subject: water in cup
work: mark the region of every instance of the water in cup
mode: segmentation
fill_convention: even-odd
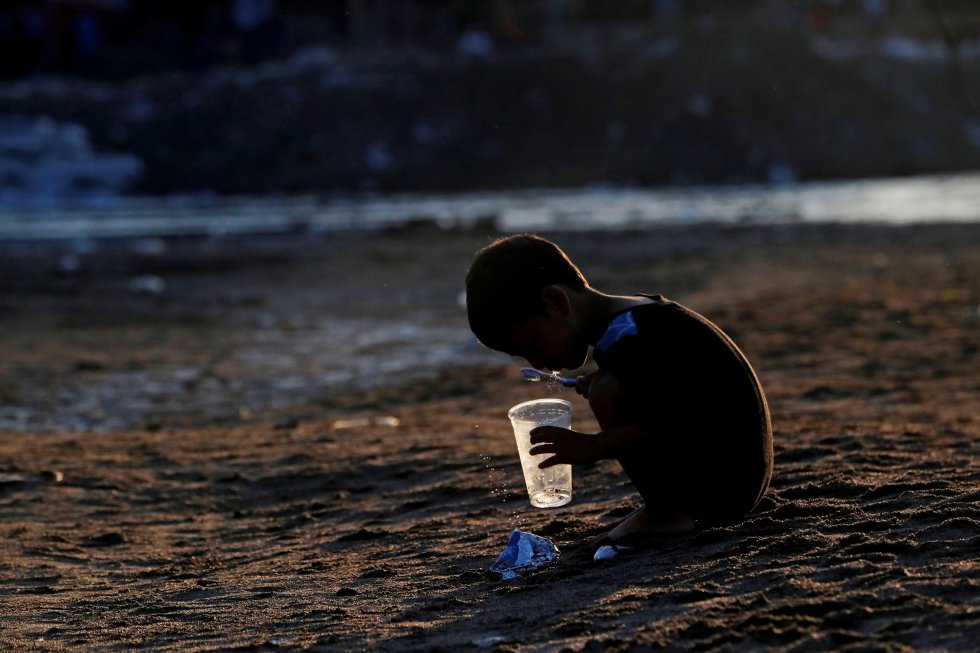
[[[570,503],[572,496],[572,470],[570,465],[558,465],[540,470],[537,465],[554,454],[530,455],[530,431],[539,426],[552,425],[571,429],[571,402],[559,399],[539,399],[519,404],[511,408],[508,415],[512,423],[531,505],[539,508],[556,507]]]

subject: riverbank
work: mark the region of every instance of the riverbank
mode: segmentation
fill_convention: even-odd
[[[625,650],[632,647],[720,650],[971,649],[977,633],[978,456],[977,327],[980,320],[980,225],[887,227],[827,225],[766,227],[701,225],[628,232],[553,234],[598,288],[616,292],[661,292],[706,314],[731,334],[755,364],[771,402],[776,439],[776,469],[770,494],[744,523],[650,545],[621,561],[594,564],[578,545],[636,505],[631,489],[612,463],[576,471],[574,503],[550,512],[528,507],[505,413],[511,404],[552,391],[518,380],[518,363],[492,356],[453,367],[435,366],[411,328],[443,328],[443,339],[466,328],[457,295],[469,257],[491,234],[420,229],[315,241],[296,236],[209,246],[173,243],[164,253],[120,247],[71,273],[58,267],[61,253],[2,262],[0,404],[28,409],[41,420],[65,410],[84,417],[75,433],[61,426],[0,431],[0,550],[4,640],[17,651],[72,648],[404,650]],[[557,565],[522,581],[497,582],[483,576],[515,527],[552,538],[564,554]],[[339,361],[364,358],[358,379],[407,341],[423,373],[378,386],[308,388]],[[249,403],[247,388],[266,393],[285,377],[280,395],[294,400]],[[390,340],[355,339],[372,324],[400,325]],[[582,400],[568,393],[581,429],[592,427]],[[145,373],[113,386],[105,379],[126,371]],[[162,280],[162,290],[131,283],[148,275]]]

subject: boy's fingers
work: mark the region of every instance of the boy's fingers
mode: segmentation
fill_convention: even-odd
[[[540,444],[531,448],[528,453],[531,455],[539,455],[549,453],[557,453],[557,446],[550,443]]]
[[[530,432],[530,441],[532,444],[536,444],[544,442],[552,442],[561,437],[561,436],[566,430],[559,427],[549,426],[534,427]]]
[[[559,456],[555,455],[545,460],[538,464],[538,469],[544,469],[561,463]]]

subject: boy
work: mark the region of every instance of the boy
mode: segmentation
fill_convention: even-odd
[[[765,397],[754,371],[740,350],[719,328],[700,315],[659,295],[608,295],[590,287],[580,271],[555,244],[537,236],[525,234],[502,238],[478,251],[466,279],[468,319],[473,332],[485,346],[527,359],[532,366],[545,370],[576,369],[583,365],[591,346],[598,371],[578,378],[577,391],[586,397],[602,431],[593,435],[550,426],[532,430],[532,454],[554,453],[538,466],[543,468],[558,464],[588,465],[605,458],[616,458],[645,502],[606,535],[610,541],[637,534],[680,534],[700,526],[736,522],[756,505],[769,485],[773,458],[770,419]]]

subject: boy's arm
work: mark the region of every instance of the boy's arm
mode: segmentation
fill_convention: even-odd
[[[556,454],[539,464],[539,469],[559,464],[590,465],[602,459],[617,458],[631,445],[641,439],[653,436],[649,430],[627,423],[621,408],[625,400],[620,382],[613,373],[600,369],[591,374],[579,377],[577,390],[589,400],[590,407],[602,429],[598,434],[592,435],[552,426],[539,427],[531,431],[531,445],[537,445],[530,450],[531,455],[550,453]]]
[[[532,429],[530,441],[533,446],[528,453],[535,455],[551,453],[556,454],[537,465],[542,469],[559,464],[590,465],[602,459],[617,458],[621,452],[635,442],[650,435],[647,430],[631,425],[618,425],[593,435],[553,426],[543,426]]]

